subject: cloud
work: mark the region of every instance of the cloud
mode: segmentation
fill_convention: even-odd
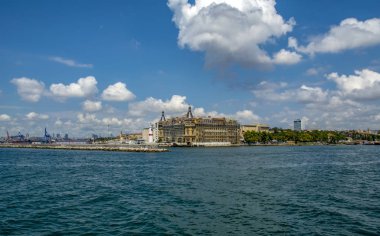
[[[162,111],[164,111],[168,113],[181,113],[186,112],[189,106],[190,106],[186,101],[186,96],[174,95],[170,99],[165,101],[151,97],[147,98],[146,100],[129,104],[129,114],[133,115],[134,116],[141,116],[145,114],[153,112],[158,114]]]
[[[336,89],[328,90],[318,87],[312,87],[303,85],[295,89],[286,89],[286,84],[278,84],[265,81],[262,82],[252,91],[256,98],[264,100],[277,102],[292,101],[306,104],[321,103],[325,103],[329,102],[330,105],[337,102],[339,104],[341,100],[350,101],[375,100],[380,98],[380,73],[368,69],[356,70],[354,75],[340,75],[335,72],[326,75],[326,78],[336,83]]]
[[[308,128],[317,128],[317,127],[325,129],[351,129],[374,127],[374,120],[369,119],[373,113],[379,112],[379,109],[376,107],[368,105],[364,103],[358,103],[346,98],[344,98],[338,95],[333,95],[324,103],[313,103],[307,104],[304,108],[299,110],[298,114],[302,113],[307,116],[311,120],[308,124]]]
[[[35,121],[36,120],[45,120],[49,119],[49,116],[44,114],[39,114],[35,112],[31,112],[27,114],[26,117],[27,120]]]
[[[115,117],[105,117],[107,118],[103,118],[101,122],[104,124],[109,125],[119,126],[123,125],[124,121]]]
[[[100,122],[100,120],[96,118],[96,115],[94,114],[88,114],[90,113],[83,114],[81,113],[77,115],[77,120],[78,118],[79,123],[89,123],[96,124]]]
[[[368,47],[380,44],[380,18],[375,18],[369,19],[365,21],[360,21],[354,18],[349,18],[344,20],[337,26],[332,26],[330,30],[326,34],[317,36],[312,38],[309,43],[305,46],[299,46],[297,40],[294,38],[289,38],[289,47],[293,48],[300,52],[312,55],[316,53],[337,53],[346,50],[358,48]]]
[[[82,103],[82,106],[83,110],[87,111],[88,112],[94,112],[98,111],[102,109],[102,104],[99,100],[98,102],[94,101],[86,100],[86,101]]]
[[[281,83],[277,84],[264,81],[259,84],[259,85],[256,89],[252,91],[255,96],[260,99],[265,100],[277,102],[292,101],[300,103],[319,103],[324,102],[328,99],[329,93],[328,91],[324,91],[321,87],[311,87],[303,85],[298,88],[294,89],[285,89],[287,85],[285,83]]]
[[[63,124],[63,123],[59,118],[55,121],[54,125],[59,127],[60,126],[64,125]]]
[[[200,107],[198,108],[194,108],[192,113],[193,113],[194,116],[199,117],[209,117],[207,116],[214,117],[224,117],[225,115],[225,114],[217,112],[218,111],[210,111],[206,112],[204,108]]]
[[[108,135],[108,130],[114,133],[118,133],[125,128],[128,127],[128,130],[134,132],[141,132],[142,128],[147,127],[151,121],[146,119],[140,118],[136,118],[132,119],[128,118],[122,118],[114,116],[112,117],[97,117],[97,115],[88,113],[78,113],[77,116],[77,126],[79,126],[80,130],[86,130],[87,132],[96,133],[100,134],[101,133]]]
[[[118,82],[114,84],[109,86],[103,91],[102,95],[102,99],[108,101],[129,101],[134,99],[136,97],[135,96],[132,92],[127,89],[126,84],[121,82]]]
[[[84,78],[80,78],[77,82],[78,83],[72,83],[68,85],[65,85],[61,83],[57,84],[52,84],[50,87],[50,91],[52,95],[57,97],[63,99],[71,97],[88,97],[96,93],[97,93],[98,90],[96,86],[97,84],[97,80],[92,76],[88,76]]]
[[[356,129],[362,127],[377,127],[374,121],[369,119],[373,107],[371,108],[363,104],[359,104],[359,105],[348,100],[343,100],[340,98],[335,96],[324,103],[311,103],[301,107],[297,107],[294,109],[288,109],[289,103],[281,110],[273,114],[271,118],[273,122],[281,123],[283,125],[285,124],[287,128],[293,128],[293,120],[302,116],[302,123],[306,122],[307,129],[330,129],[334,130],[341,129]],[[375,109],[375,113],[379,111],[379,109]]]
[[[247,110],[243,110],[241,111],[237,111],[235,115],[233,116],[239,121],[245,123],[250,123],[248,124],[257,123],[260,119],[260,117],[252,112],[253,111]]]
[[[336,72],[328,74],[327,78],[334,81],[337,85],[338,89],[342,92],[344,96],[350,97],[352,99],[380,99],[380,74],[374,71],[368,69],[364,69],[360,71],[355,71],[355,75],[340,75]]]
[[[380,121],[380,114],[376,114],[378,115],[374,115],[370,118],[376,121]]]
[[[61,57],[50,57],[49,60],[52,61],[65,65],[70,67],[87,68],[91,68],[94,66],[91,64],[82,64],[78,63],[75,61],[70,59],[66,59]]]
[[[285,22],[275,9],[276,4],[275,0],[267,0],[263,1],[253,0],[236,0],[232,1],[224,0],[218,0],[196,1],[194,5],[190,4],[187,0],[168,0],[168,7],[174,12],[173,20],[179,30],[178,41],[179,47],[187,47],[191,50],[196,51],[205,52],[206,60],[206,64],[209,66],[232,64],[236,63],[245,66],[252,67],[267,66],[277,62],[282,62],[284,61],[273,60],[261,46],[267,42],[291,32],[295,23],[294,19]],[[296,57],[294,54],[290,54],[294,63]]]
[[[11,80],[11,83],[15,85],[17,87],[17,91],[23,100],[30,102],[38,102],[43,94],[45,86],[43,82],[32,79],[26,77],[22,77],[20,78],[15,78]]]
[[[0,121],[10,121],[11,119],[11,117],[9,115],[5,114],[0,114]]]
[[[251,110],[246,110],[238,111],[234,114],[228,114],[220,113],[216,111],[212,111],[206,112],[204,108],[200,107],[201,108],[194,108],[193,111],[194,116],[199,117],[209,117],[207,116],[214,117],[223,117],[236,119],[238,122],[243,123],[247,123],[251,124],[254,123],[258,123],[260,119],[260,117],[252,112]]]
[[[289,85],[285,82],[274,83],[267,81],[262,81],[258,84],[257,89],[260,90],[273,90],[285,88]]]
[[[135,39],[131,39],[129,43],[131,48],[136,49],[134,50],[138,50],[141,46],[141,42]]]
[[[301,61],[302,57],[301,55],[295,52],[291,52],[283,49],[274,55],[274,56],[273,60],[275,64],[284,65],[290,65],[299,63]]]
[[[309,128],[308,127],[310,120],[308,117],[304,116],[301,118],[301,126],[303,127],[300,127],[304,130]]]
[[[325,102],[328,97],[328,92],[319,87],[309,87],[305,85],[302,85],[300,88],[293,93],[294,96],[297,101],[304,103],[308,103]]]
[[[319,74],[319,70],[316,68],[310,68],[306,71],[306,75],[311,76],[315,76]]]
[[[374,102],[380,100],[380,74],[374,71],[368,69],[357,71],[352,75],[341,75],[335,72],[327,75],[325,77],[336,84],[336,88],[324,89],[320,87],[314,87],[303,85],[298,88],[289,88],[278,83],[261,82],[253,92],[257,99],[267,101],[274,102],[283,109],[270,116],[274,123],[278,122],[290,125],[293,119],[300,117],[306,117],[303,122],[310,129],[365,129],[369,127],[376,130],[378,125],[376,119],[380,113],[380,109]],[[289,110],[288,106],[294,108]]]

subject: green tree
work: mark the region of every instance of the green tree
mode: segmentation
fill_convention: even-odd
[[[259,133],[258,133],[254,131],[246,131],[243,136],[244,136],[244,138],[245,142],[250,143],[248,144],[259,142],[260,138],[260,137]]]

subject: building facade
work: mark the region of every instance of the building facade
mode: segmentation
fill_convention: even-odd
[[[296,119],[298,120],[294,120],[294,131],[301,131],[302,130],[301,121],[300,119]]]
[[[269,125],[265,124],[254,124],[250,125],[241,125],[240,128],[240,138],[242,142],[244,139],[244,133],[248,131],[263,132],[269,132],[270,128]]]
[[[217,118],[209,117],[205,118],[201,117],[193,117],[190,106],[187,113],[185,116],[166,119],[163,111],[160,121],[156,125],[158,132],[158,142],[164,142],[186,144],[188,145],[206,143],[223,143],[238,144],[240,139],[239,123],[235,120],[224,118]]]

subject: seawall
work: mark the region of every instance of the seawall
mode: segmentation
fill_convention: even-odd
[[[85,150],[104,151],[108,151],[131,152],[168,152],[169,150],[164,148],[148,147],[144,146],[140,147],[134,147],[119,145],[109,145],[111,146],[103,145],[94,145],[90,144],[86,145],[64,145],[44,144],[0,144],[0,148],[21,148],[44,149],[67,150]]]

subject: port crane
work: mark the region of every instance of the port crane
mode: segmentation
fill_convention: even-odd
[[[45,126],[44,140],[45,143],[50,143],[51,142],[51,138],[50,133],[49,135]]]

